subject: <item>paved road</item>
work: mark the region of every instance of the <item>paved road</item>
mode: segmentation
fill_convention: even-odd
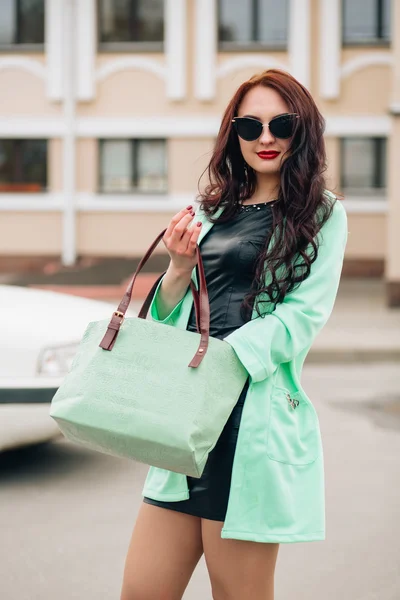
[[[399,546],[400,532],[400,365],[379,364],[375,365],[331,367],[312,365],[305,367],[303,385],[317,407],[323,433],[327,491],[327,540],[323,542],[281,545],[276,574],[276,600],[398,600],[400,596]],[[118,600],[124,559],[131,531],[141,498],[140,493],[147,467],[87,451],[62,441],[38,449],[0,456],[0,600]],[[203,559],[199,564],[185,594],[185,600],[212,600]]]

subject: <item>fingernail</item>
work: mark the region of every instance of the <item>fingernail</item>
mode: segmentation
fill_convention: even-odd
[[[187,208],[187,210],[191,210],[192,209],[192,205],[189,205]]]
[[[195,216],[195,212],[193,211],[192,210],[190,214],[192,215],[190,216]]]
[[[197,226],[199,227],[203,224],[201,222],[197,222]]]

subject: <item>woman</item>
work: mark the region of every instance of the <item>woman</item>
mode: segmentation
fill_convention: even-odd
[[[163,239],[172,261],[158,287],[151,308],[152,318],[165,324],[196,331],[196,322],[189,284],[192,277],[197,285],[195,245],[200,245],[206,275],[211,311],[210,334],[230,343],[249,375],[240,397],[199,479],[151,467],[144,486],[144,499],[138,515],[126,561],[121,600],[180,600],[198,561],[204,552],[214,600],[273,600],[274,574],[279,544],[325,539],[323,454],[317,414],[300,383],[303,362],[314,339],[331,314],[337,292],[347,237],[346,213],[333,194],[325,190],[326,159],[323,135],[324,121],[308,91],[288,73],[271,69],[242,83],[226,109],[208,170],[209,180],[196,213],[190,205],[172,218]]]

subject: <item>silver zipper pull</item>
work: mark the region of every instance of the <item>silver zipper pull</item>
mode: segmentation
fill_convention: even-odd
[[[292,408],[294,409],[299,405],[299,401],[296,399],[292,399],[289,393],[287,393],[286,396],[287,399]]]

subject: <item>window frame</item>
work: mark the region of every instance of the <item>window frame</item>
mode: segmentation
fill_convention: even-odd
[[[116,196],[129,198],[130,197],[156,196],[162,198],[167,197],[169,193],[168,164],[168,138],[138,137],[109,137],[97,138],[98,146],[98,158],[97,163],[98,167],[97,188],[97,193],[102,197]],[[132,187],[126,191],[111,190],[107,191],[102,188],[102,148],[105,142],[112,142],[114,141],[128,141],[133,145],[132,160],[132,179],[131,183]],[[141,142],[152,141],[164,142],[167,163],[166,176],[166,186],[164,190],[144,190],[137,187],[133,187],[133,184],[139,180],[138,167],[137,152],[135,147]]]
[[[280,44],[276,42],[272,43],[253,41],[247,44],[233,42],[231,41],[220,41],[220,26],[221,4],[223,0],[217,0],[216,4],[217,16],[217,46],[219,52],[240,52],[240,53],[265,51],[274,52],[287,52],[289,40],[288,41],[289,29],[289,13],[287,18],[286,29],[286,39],[284,43]],[[260,0],[252,0],[251,15],[252,29],[252,33],[254,33],[258,21],[259,5]],[[290,9],[290,2],[288,5],[288,14]]]
[[[96,4],[97,14],[97,49],[99,53],[123,53],[127,52],[136,53],[165,53],[165,18],[164,21],[164,39],[159,42],[134,41],[118,42],[103,42],[101,39],[101,4],[102,0],[97,0]]]
[[[0,180],[0,197],[6,194],[26,194],[34,196],[38,194],[46,194],[49,190],[49,139],[40,137],[41,138],[19,138],[1,137],[0,142],[12,142],[14,146],[13,149],[13,175],[18,168],[15,164],[15,161],[17,153],[16,149],[19,148],[18,152],[18,156],[20,163],[20,167],[21,169],[22,157],[22,145],[24,142],[35,141],[45,143],[45,161],[44,166],[45,182],[42,188],[38,190],[19,190],[13,191],[12,189],[8,190],[2,190],[1,185],[8,185],[12,186],[13,183],[22,186],[27,186],[34,185],[34,182],[20,181],[13,181],[3,184]]]
[[[382,47],[386,48],[391,46],[392,42],[392,35],[389,39],[385,39],[382,37],[375,37],[374,39],[366,40],[345,40],[345,4],[347,0],[341,0],[342,21],[341,36],[342,47],[361,47],[365,46],[370,47]],[[376,26],[379,34],[383,31],[383,4],[384,0],[376,0]]]
[[[0,41],[0,53],[7,53],[11,52],[16,53],[44,53],[45,49],[46,33],[46,29],[44,24],[44,36],[43,42],[35,43],[26,43],[15,41],[10,44],[2,44]],[[18,39],[20,32],[21,10],[20,0],[13,0],[17,7],[16,14],[16,27],[15,31],[16,35],[16,39]],[[44,8],[44,20],[45,18],[46,4],[45,0],[43,0]]]
[[[353,197],[380,197],[384,199],[387,193],[387,188],[388,184],[387,177],[387,150],[388,138],[384,136],[355,136],[342,136],[339,138],[340,160],[340,187],[345,195]],[[376,185],[371,187],[346,187],[345,182],[345,141],[353,139],[361,139],[373,141],[373,160],[374,170],[373,179],[375,183],[383,182],[383,186]],[[382,146],[386,146],[386,160],[381,159],[383,158]]]

